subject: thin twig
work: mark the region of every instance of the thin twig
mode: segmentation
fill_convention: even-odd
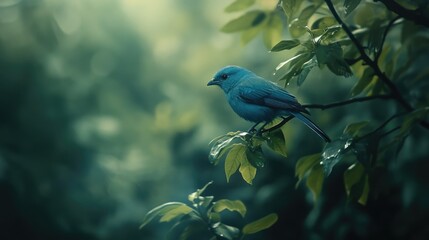
[[[387,35],[390,30],[390,29],[397,20],[401,18],[400,16],[397,16],[390,21],[389,22],[384,31],[382,38],[381,43],[379,47],[378,51],[375,56],[374,62],[378,63],[378,61],[380,57],[383,50],[383,47],[386,40]]]
[[[378,99],[391,99],[395,98],[391,95],[373,95],[375,96],[359,97],[353,98],[343,101],[336,102],[328,104],[307,104],[301,105],[305,108],[315,108],[323,110],[336,107],[342,106],[357,102],[363,102]]]
[[[361,137],[359,137],[359,140],[366,138],[376,133],[382,129],[394,119],[407,114],[407,112],[405,112],[401,113],[395,114],[389,118],[378,127],[374,130],[366,134]]]

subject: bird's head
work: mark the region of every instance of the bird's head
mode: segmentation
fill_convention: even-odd
[[[237,66],[226,66],[218,71],[214,76],[212,80],[208,82],[207,86],[216,85],[217,85],[221,88],[226,92],[227,92],[235,86],[241,81],[245,79],[247,75],[248,76],[249,76],[253,74],[252,72],[244,68]]]

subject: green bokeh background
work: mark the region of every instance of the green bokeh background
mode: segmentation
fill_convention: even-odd
[[[429,222],[428,205],[429,199],[428,184],[427,137],[406,144],[402,154],[404,161],[399,160],[382,175],[386,180],[386,192],[365,207],[346,202],[340,171],[330,175],[318,206],[313,206],[311,194],[303,187],[295,188],[294,165],[298,157],[320,151],[324,144],[312,132],[293,120],[286,129],[289,158],[285,159],[268,152],[270,160],[265,168],[259,171],[253,185],[249,186],[235,174],[227,185],[222,166],[212,166],[207,159],[210,140],[229,131],[245,130],[252,125],[240,119],[229,109],[220,90],[206,87],[206,83],[219,68],[231,64],[244,66],[271,80],[277,79],[273,74],[276,64],[288,57],[287,53],[268,53],[259,37],[244,47],[237,35],[220,33],[219,28],[235,15],[222,12],[229,0],[214,1],[172,0],[153,1],[129,0],[1,0],[0,8],[0,239],[162,239],[169,224],[151,224],[143,230],[138,229],[146,212],[157,205],[171,201],[187,201],[187,195],[213,179],[215,183],[206,191],[217,198],[242,199],[250,209],[245,221],[251,221],[272,212],[279,213],[279,222],[271,229],[257,235],[257,239],[345,239],[369,237],[383,239],[401,238],[413,233],[414,239],[424,239],[429,231],[426,227]],[[292,84],[287,88],[303,102],[329,102],[347,98],[354,79],[338,78],[324,70],[315,70],[301,88]],[[350,109],[341,108],[330,111],[312,111],[312,118],[333,137],[338,136],[347,123],[369,118],[382,121],[390,108],[360,104],[352,109],[362,114],[349,114]],[[241,226],[245,222],[231,215],[230,225]]]

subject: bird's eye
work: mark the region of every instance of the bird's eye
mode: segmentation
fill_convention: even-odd
[[[228,78],[228,75],[226,74],[222,74],[221,77],[224,81],[225,80]]]

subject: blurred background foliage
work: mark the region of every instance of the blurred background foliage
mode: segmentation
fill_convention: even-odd
[[[424,239],[428,236],[429,212],[428,142],[427,131],[414,131],[414,140],[407,141],[400,155],[380,176],[381,192],[364,207],[346,201],[341,171],[335,171],[330,175],[317,205],[313,205],[311,193],[302,187],[295,189],[294,165],[299,157],[320,151],[323,143],[305,127],[292,120],[285,129],[288,152],[288,159],[272,154],[264,169],[260,171],[252,186],[243,183],[239,176],[232,176],[228,185],[222,168],[212,166],[207,159],[210,140],[229,131],[246,130],[251,125],[235,116],[219,91],[205,87],[215,71],[224,65],[234,64],[244,66],[270,80],[276,80],[274,69],[280,61],[288,58],[290,53],[269,53],[264,46],[268,42],[262,38],[257,38],[245,46],[240,45],[240,37],[218,31],[226,22],[234,17],[234,13],[225,14],[223,10],[231,1],[164,0],[160,1],[118,0],[0,0],[0,239],[162,239],[167,226],[156,224],[139,231],[144,214],[153,207],[167,201],[184,201],[189,193],[214,179],[214,183],[206,192],[219,198],[241,199],[250,210],[245,219],[255,219],[272,212],[279,213],[279,220],[272,228],[257,236],[261,239],[340,239],[361,238],[400,239],[410,235],[412,239]],[[287,88],[304,103],[327,103],[347,98],[357,79],[337,77],[325,69],[310,72],[307,81],[299,88],[292,82]],[[381,123],[394,106],[387,104],[360,103],[355,105],[326,111],[314,110],[312,115],[316,122],[332,136],[339,136],[347,123],[368,120]],[[257,1],[258,8],[270,8],[278,1]]]

